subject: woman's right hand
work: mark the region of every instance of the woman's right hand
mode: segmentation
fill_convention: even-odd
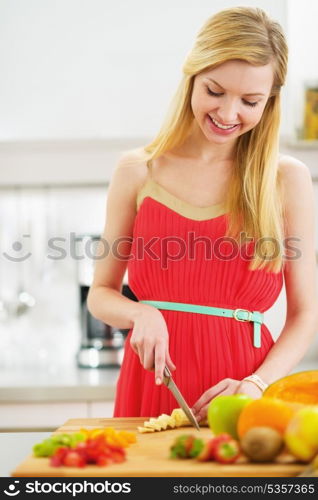
[[[140,361],[143,367],[147,370],[155,370],[155,380],[157,385],[161,384],[163,379],[163,373],[165,365],[173,372],[176,368],[170,357],[169,350],[169,336],[165,320],[160,311],[152,306],[140,304],[140,311],[135,319],[130,340],[130,344],[135,353],[139,356]]]

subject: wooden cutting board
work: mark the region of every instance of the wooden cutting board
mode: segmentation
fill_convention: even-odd
[[[30,455],[11,473],[13,477],[47,477],[51,476],[60,477],[159,477],[291,477],[296,476],[304,470],[305,465],[298,463],[276,463],[262,464],[250,463],[243,459],[241,463],[225,465],[214,462],[200,462],[195,459],[169,459],[169,448],[177,436],[188,433],[207,439],[211,437],[211,432],[208,427],[201,428],[200,432],[191,427],[183,427],[160,432],[141,434],[137,431],[137,426],[143,425],[145,418],[92,418],[90,419],[70,419],[61,427],[56,430],[57,433],[69,433],[78,431],[82,428],[91,429],[105,427],[113,427],[117,430],[135,431],[137,436],[137,442],[127,448],[127,460],[123,463],[102,467],[95,465],[90,465],[83,468],[57,467],[49,466],[49,458],[36,458]],[[282,457],[281,461],[288,461],[288,456]]]

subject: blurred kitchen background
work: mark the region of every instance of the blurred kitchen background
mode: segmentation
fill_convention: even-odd
[[[312,59],[318,43],[318,4],[313,0],[271,0],[242,2],[219,0],[160,0],[133,0],[0,0],[0,173],[0,430],[17,429],[53,429],[71,417],[112,417],[115,388],[126,333],[94,322],[85,309],[85,298],[92,275],[93,259],[81,257],[92,252],[103,227],[108,183],[121,152],[142,145],[151,139],[158,129],[181,76],[181,66],[198,30],[206,19],[216,11],[235,5],[259,6],[279,21],[285,29],[290,47],[290,59],[287,85],[283,92],[281,151],[303,160],[312,172],[318,210],[318,68]],[[276,339],[284,325],[286,306],[284,289],[277,302],[265,315],[265,321]],[[318,368],[318,343],[315,339],[304,360],[295,370]],[[125,274],[122,292],[132,298]],[[318,226],[315,244],[318,252]]]

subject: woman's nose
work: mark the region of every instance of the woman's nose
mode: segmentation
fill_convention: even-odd
[[[238,117],[238,110],[237,103],[233,101],[228,100],[224,100],[218,110],[219,119],[220,118],[222,122],[224,125],[231,124],[237,123]]]

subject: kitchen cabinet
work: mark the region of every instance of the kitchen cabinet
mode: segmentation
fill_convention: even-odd
[[[106,402],[98,401],[90,401],[92,402],[88,402],[88,413],[90,418],[98,418],[100,417],[105,418],[112,417],[113,413],[114,405],[114,401],[104,401]]]
[[[23,187],[77,185],[94,186],[107,185],[111,178],[113,170],[121,155],[125,151],[133,149],[149,142],[149,138],[138,138],[106,139],[56,140],[34,141],[0,142],[0,163],[3,167],[0,182],[0,187],[25,186]]]
[[[0,389],[0,433],[6,430],[54,430],[69,418],[112,417],[114,403],[116,382],[119,372],[119,368],[107,369],[92,369],[84,370],[74,366],[60,368],[51,375],[47,370],[34,367],[33,369],[8,369],[3,371]]]
[[[140,147],[151,142],[152,137],[138,137],[106,138],[63,140],[39,140],[0,142],[0,162],[2,169],[0,187],[25,186],[23,187],[77,185],[94,186],[107,185],[111,179],[114,168],[123,152]],[[304,162],[309,168],[314,178],[318,178],[317,158],[318,154],[318,141],[312,144],[305,144],[301,142],[292,142],[282,137],[280,149],[281,153],[295,157]]]
[[[58,402],[48,403],[27,403],[5,404],[0,405],[0,431],[17,430],[53,430],[71,417],[78,418],[108,418],[112,417],[114,402],[112,401],[103,402],[95,401],[65,402],[66,401]]]

